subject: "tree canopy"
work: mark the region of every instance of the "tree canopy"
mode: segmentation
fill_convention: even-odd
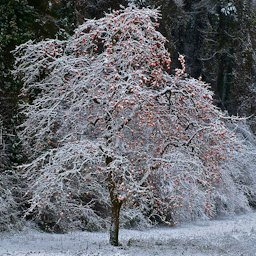
[[[182,67],[175,70],[175,75],[169,75],[171,60],[168,52],[165,47],[166,39],[157,31],[159,11],[146,8],[138,9],[135,5],[113,12],[98,20],[88,20],[76,29],[74,35],[65,40],[47,40],[36,43],[30,41],[18,47],[15,52],[16,60],[15,75],[21,77],[24,84],[22,92],[26,100],[22,113],[26,116],[25,121],[21,126],[20,138],[30,161],[23,166],[25,178],[29,180],[28,189],[30,204],[29,212],[40,218],[48,211],[56,217],[55,224],[71,222],[80,216],[80,224],[104,226],[104,217],[98,208],[112,208],[110,240],[113,245],[118,245],[119,212],[122,205],[128,209],[137,210],[152,221],[175,222],[184,211],[193,216],[213,216],[215,209],[213,195],[214,188],[221,180],[220,165],[231,153],[235,144],[235,136],[224,124],[222,119],[226,116],[213,104],[212,94],[207,84],[187,76],[185,72],[185,61],[183,56],[178,57]]]

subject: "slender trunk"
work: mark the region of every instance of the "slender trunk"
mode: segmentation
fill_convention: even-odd
[[[119,244],[119,238],[118,240],[119,232],[120,212],[120,211],[123,201],[118,199],[118,197],[115,190],[116,189],[116,185],[115,181],[113,177],[113,173],[111,170],[108,175],[108,187],[110,195],[110,198],[112,206],[111,224],[110,229],[110,244],[114,246],[118,246]],[[106,158],[106,162],[112,161],[112,159],[110,158]]]
[[[112,214],[111,218],[110,235],[110,244],[114,246],[118,246],[119,244],[119,227],[120,211],[122,203],[123,202],[117,201],[119,200],[115,200],[113,201],[112,202]]]

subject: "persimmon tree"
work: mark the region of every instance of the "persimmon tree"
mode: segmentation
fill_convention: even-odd
[[[171,223],[177,209],[184,207],[192,214],[212,216],[214,209],[211,200],[212,191],[221,178],[219,167],[228,155],[232,147],[233,136],[221,121],[222,113],[213,105],[212,94],[207,85],[198,80],[186,78],[184,57],[180,56],[181,69],[177,69],[174,77],[168,74],[171,62],[169,54],[165,47],[166,39],[156,30],[160,14],[157,10],[141,9],[131,6],[113,12],[98,20],[88,20],[75,30],[75,34],[65,41],[54,39],[36,43],[30,41],[18,47],[15,52],[16,60],[16,76],[22,78],[24,85],[22,92],[25,102],[23,106],[24,122],[21,126],[20,137],[29,159],[28,163],[22,166],[25,176],[28,180],[28,194],[30,198],[30,212],[59,211],[57,223],[66,217],[74,221],[83,215],[89,223],[92,219],[96,224],[102,221],[98,210],[109,205],[111,210],[110,244],[118,245],[120,210],[123,205],[130,209],[138,209],[152,220]]]

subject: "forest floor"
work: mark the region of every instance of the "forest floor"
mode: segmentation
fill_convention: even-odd
[[[108,234],[101,232],[73,232],[66,234],[54,234],[44,233],[34,229],[28,228],[18,233],[4,233],[0,234],[0,256],[154,256],[185,256],[222,256],[226,255],[235,256],[256,256],[256,213],[252,212],[247,214],[210,221],[198,221],[193,223],[180,225],[174,228],[153,228],[141,231],[120,229],[120,241],[123,245],[119,247],[113,247],[108,244]]]

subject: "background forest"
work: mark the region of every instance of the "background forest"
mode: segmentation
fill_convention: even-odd
[[[141,7],[159,7],[162,15],[159,30],[168,40],[166,45],[171,55],[172,62],[171,73],[180,65],[178,58],[180,53],[186,57],[186,72],[192,77],[209,83],[214,94],[214,103],[223,110],[232,115],[238,115],[244,117],[249,117],[246,122],[238,126],[236,132],[245,142],[247,149],[241,153],[237,154],[235,160],[223,167],[226,171],[223,177],[224,183],[233,184],[229,191],[223,191],[223,186],[218,189],[219,213],[245,211],[250,206],[256,206],[255,148],[256,144],[254,136],[256,132],[256,24],[256,2],[252,0],[160,0],[136,0],[132,1],[120,0],[51,0],[1,0],[0,5],[0,163],[0,201],[1,205],[0,212],[0,225],[0,231],[20,224],[17,220],[21,217],[29,206],[26,200],[26,184],[16,168],[20,164],[26,163],[27,158],[22,149],[22,144],[17,136],[16,128],[22,121],[24,117],[19,113],[19,97],[22,84],[13,77],[12,73],[14,62],[12,51],[19,45],[31,39],[36,42],[48,38],[66,39],[78,25],[82,24],[84,19],[99,18],[103,17],[105,12],[133,3]],[[53,212],[37,217],[37,222],[44,229],[52,229],[56,231],[64,231],[71,227],[66,222],[58,224]],[[125,223],[130,226],[137,222],[142,221],[143,217],[137,215],[132,219],[128,219]],[[88,229],[95,229],[99,227],[85,224],[84,227]],[[248,155],[248,152],[254,150],[254,154]],[[35,217],[29,215],[27,219]]]

